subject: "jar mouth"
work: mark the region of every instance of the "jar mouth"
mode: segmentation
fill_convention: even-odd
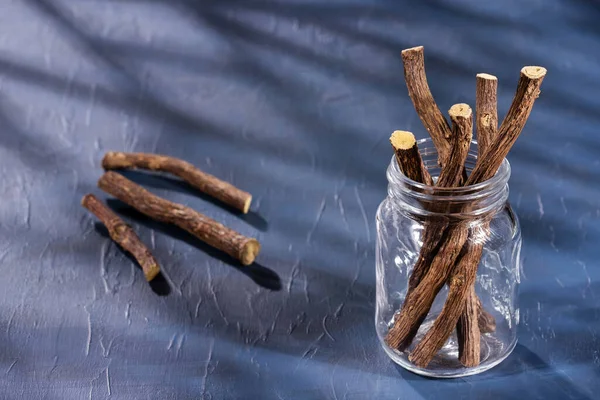
[[[387,176],[389,183],[389,192],[392,197],[401,197],[423,203],[447,202],[458,203],[474,203],[482,205],[481,201],[485,200],[485,209],[489,209],[493,204],[499,201],[506,201],[507,193],[503,197],[502,192],[507,192],[506,188],[511,172],[509,161],[504,159],[496,174],[491,178],[483,182],[467,186],[448,188],[442,188],[434,186],[429,186],[415,181],[407,177],[400,169],[393,155],[387,171]],[[440,174],[441,170],[437,162],[438,158],[438,153],[431,139],[427,138],[417,141],[422,158],[425,166],[435,181]],[[469,175],[475,166],[478,159],[477,142],[472,140],[465,166]],[[470,206],[471,212],[477,212],[474,208]],[[481,212],[486,211],[480,208]]]

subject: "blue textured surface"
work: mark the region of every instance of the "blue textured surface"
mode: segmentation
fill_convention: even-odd
[[[0,2],[0,395],[1,399],[308,399],[531,398],[591,399],[598,396],[600,364],[600,274],[597,251],[600,234],[600,129],[600,5],[593,1],[312,1],[96,1],[4,0]],[[442,111],[459,101],[474,104],[475,73],[486,72],[499,76],[499,115],[507,112],[522,65],[543,65],[549,72],[530,121],[512,153],[511,201],[523,224],[525,275],[522,285],[519,347],[501,366],[479,376],[449,381],[427,380],[395,367],[379,347],[374,330],[374,214],[386,191],[385,169],[391,154],[387,138],[393,129],[407,129],[426,136],[406,94],[399,50],[421,44],[426,47],[426,63],[432,89]],[[235,216],[171,180],[128,174],[158,194],[189,205],[264,243],[258,266],[244,272],[188,236],[139,216],[112,201],[160,259],[170,294],[147,285],[137,267],[111,243],[78,203],[86,192],[98,193],[99,161],[106,150],[162,152],[184,158],[254,194],[253,213],[246,217]]]

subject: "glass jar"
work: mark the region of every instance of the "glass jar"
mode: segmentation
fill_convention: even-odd
[[[441,188],[429,187],[411,180],[402,173],[393,157],[387,170],[388,186],[388,195],[378,208],[376,219],[377,227],[376,272],[376,330],[384,349],[394,362],[415,373],[435,377],[458,377],[480,373],[498,364],[508,356],[515,347],[517,339],[517,326],[519,321],[518,288],[520,281],[520,259],[521,237],[519,222],[507,201],[509,189],[510,165],[506,159],[493,178],[480,184],[457,188]],[[481,334],[480,349],[480,365],[473,367],[464,367],[458,359],[458,344],[455,330],[430,363],[424,368],[418,367],[409,360],[409,354],[424,336],[442,310],[448,291],[445,284],[436,297],[428,314],[408,348],[402,351],[388,347],[384,339],[393,323],[395,314],[401,308],[407,293],[409,279],[422,245],[423,234],[427,226],[445,227],[458,224],[468,226],[471,232],[467,240],[483,242],[483,250],[477,271],[475,290],[485,310],[495,318],[495,331]],[[429,138],[418,142],[424,163],[434,180],[440,172],[437,162],[438,154]],[[477,143],[473,141],[466,164],[468,173],[474,167],[477,160]]]

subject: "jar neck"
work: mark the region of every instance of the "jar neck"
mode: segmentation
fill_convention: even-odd
[[[388,196],[403,209],[416,216],[424,217],[453,216],[461,219],[481,217],[498,212],[504,205],[508,198],[508,182],[510,175],[510,165],[505,158],[496,174],[491,179],[475,185],[453,188],[442,188],[421,184],[406,177],[401,171],[394,156],[387,170],[388,186]],[[438,154],[430,138],[418,141],[418,143],[425,166],[436,182],[440,169],[437,163]],[[477,142],[472,142],[465,166],[467,173],[471,172],[477,161]]]

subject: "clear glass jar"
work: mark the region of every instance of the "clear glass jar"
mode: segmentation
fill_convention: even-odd
[[[423,375],[435,377],[458,377],[480,373],[498,364],[508,356],[515,347],[517,339],[517,326],[519,321],[518,288],[520,281],[520,263],[521,234],[518,220],[508,204],[508,180],[510,176],[510,165],[505,159],[496,174],[491,180],[473,186],[456,188],[432,188],[410,180],[402,173],[393,157],[387,170],[388,186],[388,195],[378,208],[376,219],[377,227],[376,274],[376,330],[384,349],[394,362],[411,371]],[[481,334],[480,364],[475,367],[464,367],[458,359],[458,345],[455,331],[426,368],[417,367],[409,359],[410,352],[426,333],[442,310],[448,291],[445,284],[437,296],[430,310],[410,346],[405,351],[389,348],[384,339],[393,323],[395,314],[400,309],[407,294],[409,278],[419,255],[424,230],[427,225],[453,225],[466,222],[474,235],[470,235],[468,240],[484,241],[482,256],[477,271],[475,290],[485,310],[495,318],[496,326],[493,332]],[[422,158],[432,177],[438,177],[437,153],[430,139],[419,141]],[[473,141],[466,164],[469,173],[477,159],[477,144]]]

